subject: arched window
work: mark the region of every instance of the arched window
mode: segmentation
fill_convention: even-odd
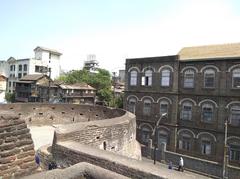
[[[230,124],[236,126],[240,126],[240,106],[234,105],[236,106],[232,106],[230,112]]]
[[[135,114],[136,108],[136,104],[137,102],[135,98],[130,98],[128,101],[128,111],[129,111]]]
[[[145,99],[143,103],[143,114],[149,116],[151,113],[151,100],[147,99]]]
[[[184,88],[194,88],[194,73],[195,75],[194,70],[190,69],[189,69],[185,71],[184,74]]]
[[[202,121],[206,122],[210,122],[213,121],[214,112],[214,108],[212,104],[208,103],[206,103],[202,105]]]
[[[164,100],[162,101],[160,101],[160,115],[161,117],[164,113],[168,114],[168,111],[169,105],[168,101]]]
[[[210,139],[206,137],[202,137],[201,140],[201,153],[205,155],[210,155],[211,153],[212,147],[211,143],[211,139]]]
[[[207,88],[214,88],[215,86],[215,71],[212,69],[206,69],[204,72],[204,87]]]
[[[18,68],[19,71],[22,71],[22,65],[19,65]]]
[[[192,120],[192,103],[190,102],[185,102],[182,104],[181,119],[184,120]]]
[[[137,76],[138,72],[134,70],[130,72],[130,86],[136,86],[137,84]]]
[[[240,88],[240,68],[236,68],[238,69],[234,69],[232,72],[232,87],[235,88]]]
[[[161,86],[166,86],[164,87],[170,86],[170,70],[168,69],[163,69],[161,72]]]
[[[158,146],[159,146],[163,143],[165,143],[167,146],[168,142],[168,132],[167,132],[164,130],[160,129],[158,132]]]
[[[230,142],[228,138],[228,143],[230,154],[229,158],[230,160],[231,161],[236,162],[240,162],[240,140],[238,139],[233,139],[235,138],[231,139],[230,138]]]
[[[141,130],[141,139],[143,143],[148,143],[150,138],[151,132],[151,130],[147,127],[143,126]]]
[[[152,84],[152,72],[153,74],[152,70],[146,70],[144,74],[144,76],[142,76],[142,86],[151,86]]]
[[[184,133],[179,136],[178,147],[179,149],[184,150],[190,151],[191,149],[191,144],[192,136],[186,133]]]
[[[24,71],[27,71],[27,64],[24,64]]]

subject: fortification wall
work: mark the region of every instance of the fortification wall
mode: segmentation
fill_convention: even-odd
[[[113,109],[101,106],[82,105],[70,104],[54,104],[34,103],[15,103],[11,104],[0,104],[0,111],[11,111],[18,115],[20,119],[24,119],[28,125],[42,125],[63,124],[67,124],[80,122],[93,121],[112,118],[119,117],[125,114],[124,110],[117,109]]]
[[[54,138],[53,147],[57,142],[70,141],[74,141],[83,144],[92,146],[97,148],[114,152],[127,156],[132,158],[141,159],[141,151],[140,146],[136,140],[136,125],[135,116],[130,113],[126,112],[123,116],[110,119],[100,120],[96,121],[84,122],[73,124],[59,126],[55,131]]]
[[[18,177],[31,174],[35,171],[37,167],[34,158],[35,154],[33,142],[25,121],[18,118],[20,117],[12,113],[1,111],[0,114],[0,178],[5,178]]]

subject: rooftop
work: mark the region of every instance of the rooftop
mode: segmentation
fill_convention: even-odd
[[[74,84],[60,84],[60,87],[63,89],[83,89],[90,90],[94,90],[96,89],[91,86],[85,83],[76,83]]]
[[[233,58],[240,57],[240,43],[231,43],[227,44],[223,44],[211,45],[202,46],[186,47],[182,48],[178,54],[179,56],[179,60],[183,61],[192,60],[210,59],[219,58],[225,59],[228,58]]]
[[[22,77],[20,80],[21,81],[35,81],[47,75],[41,74],[30,74],[32,75],[27,75]]]
[[[36,51],[38,49],[42,49],[40,50],[51,52],[57,55],[62,55],[62,53],[61,53],[56,50],[44,47],[40,46],[38,46],[33,50]]]

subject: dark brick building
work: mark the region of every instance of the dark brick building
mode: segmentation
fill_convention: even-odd
[[[167,113],[167,117],[163,117],[157,130],[157,144],[166,143],[167,150],[218,162],[222,162],[224,154],[224,137],[225,121],[228,120],[227,143],[229,147],[228,151],[230,164],[240,167],[240,62],[240,43],[236,44],[214,45],[183,48],[177,55],[169,56],[130,59],[126,59],[126,87],[124,101],[124,105],[126,109],[136,114],[137,120],[137,139],[143,144],[147,145],[152,136],[152,132],[156,122],[163,113]]]

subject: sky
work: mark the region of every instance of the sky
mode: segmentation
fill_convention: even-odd
[[[178,53],[182,47],[200,45],[230,43],[240,42],[240,1],[236,0],[40,0],[0,0],[0,60],[6,60],[12,56],[16,58],[25,58],[34,57],[33,49],[37,46],[41,46],[58,50],[64,54],[61,57],[61,67],[65,72],[74,69],[81,69],[88,54],[95,54],[101,68],[105,68],[111,72],[117,71],[125,68],[125,62],[126,58],[146,57],[155,56],[174,55]]]

